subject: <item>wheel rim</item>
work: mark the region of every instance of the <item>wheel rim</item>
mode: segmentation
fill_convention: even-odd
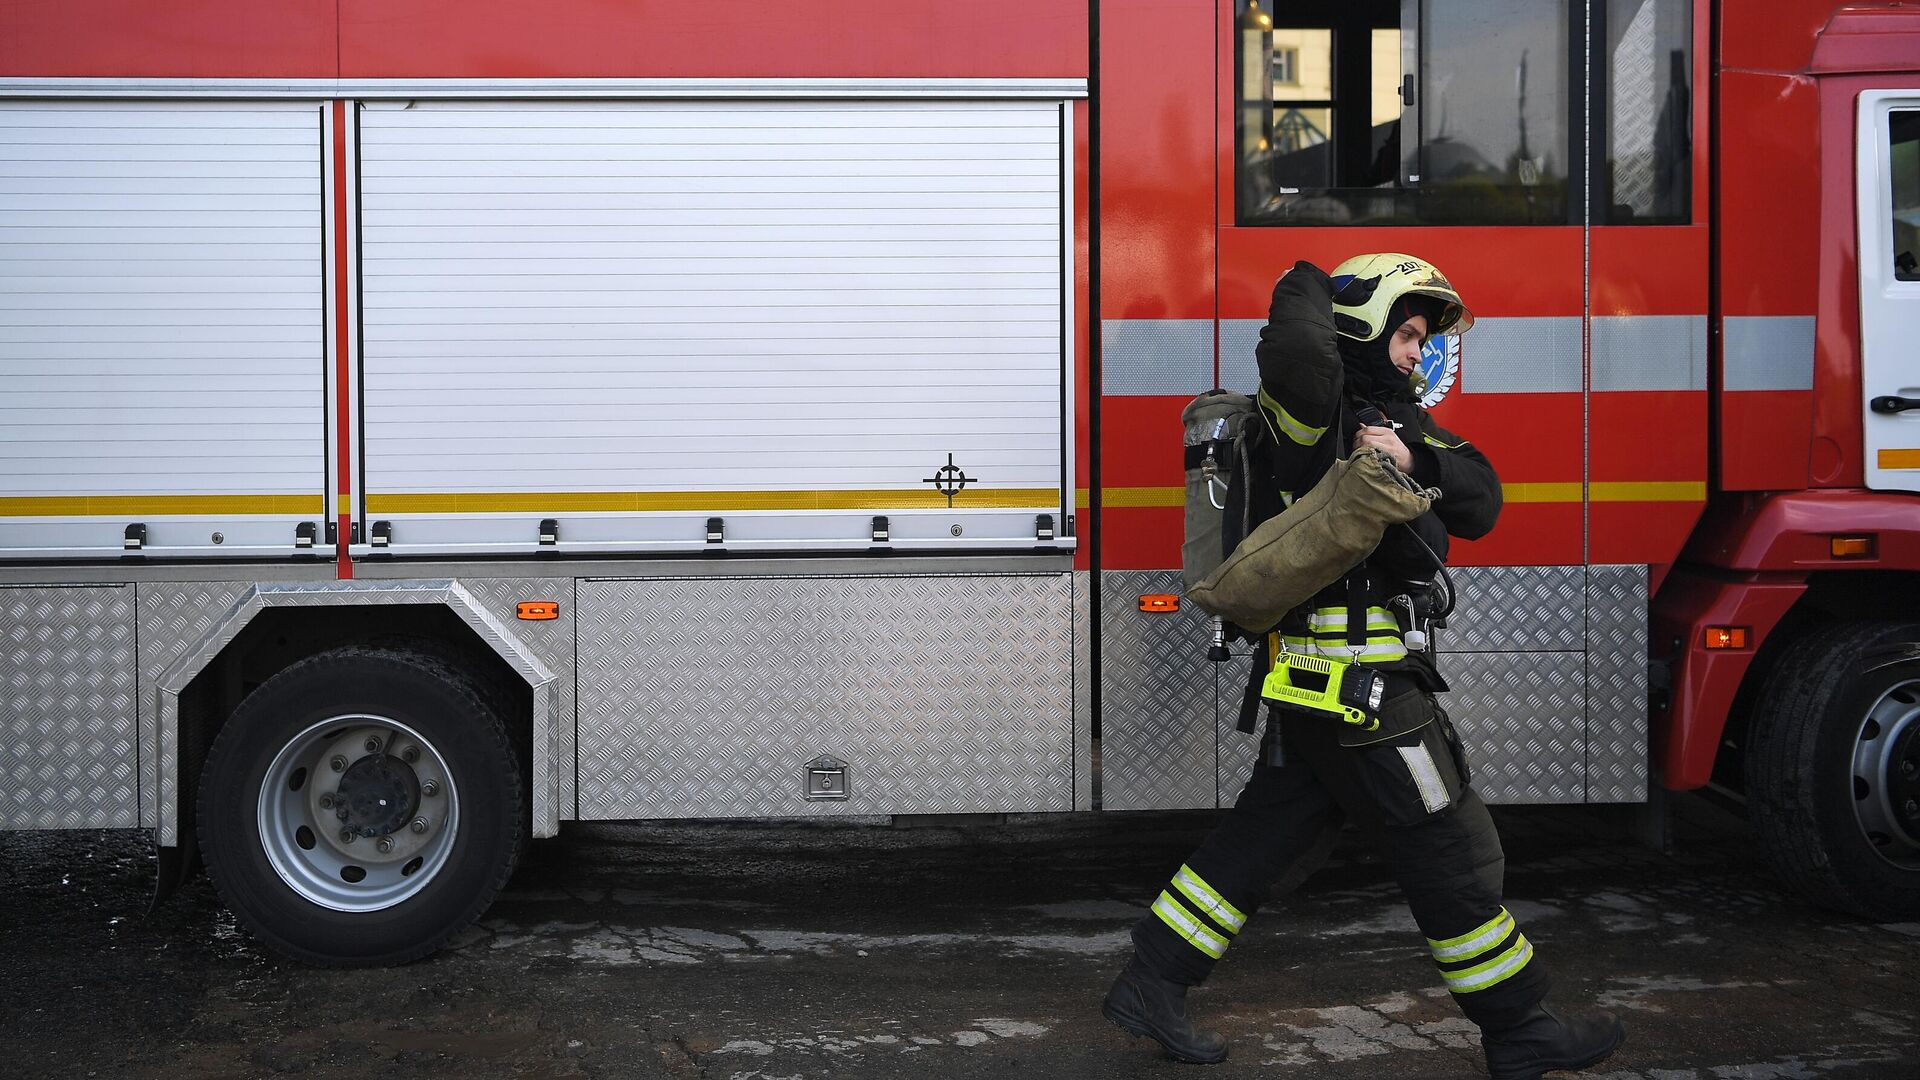
[[[346,714],[320,721],[289,740],[269,766],[259,793],[257,823],[265,855],[283,882],[308,901],[331,910],[353,912],[377,911],[404,902],[427,886],[447,863],[459,826],[457,789],[441,755],[429,741],[396,720],[368,714]]]
[[[1884,860],[1903,870],[1920,870],[1920,678],[1891,685],[1868,709],[1856,733],[1852,763],[1854,806],[1857,822],[1873,850]]]

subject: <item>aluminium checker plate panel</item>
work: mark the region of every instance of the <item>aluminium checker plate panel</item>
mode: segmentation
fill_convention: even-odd
[[[1217,803],[1216,665],[1205,658],[1210,636],[1209,616],[1196,605],[1184,604],[1176,612],[1148,613],[1139,610],[1140,595],[1184,593],[1179,571],[1109,571],[1102,578],[1101,697],[1101,748],[1102,808],[1112,810],[1213,808]]]
[[[138,726],[135,708],[135,591],[127,585],[0,587],[0,616],[6,619],[0,651],[0,737],[6,741],[0,756],[0,829],[124,828],[136,826],[139,813]]]
[[[1588,620],[1586,645],[1587,779],[1586,802],[1644,802],[1648,795],[1650,741],[1648,699],[1648,591],[1646,565],[1600,565],[1587,568]]]
[[[582,580],[578,585],[580,814],[583,819],[797,816],[1059,811],[1074,802],[1073,585],[1071,573],[995,575]],[[826,756],[846,766],[844,799],[808,799],[807,765]]]
[[[577,620],[576,580],[565,577],[523,578],[456,578],[487,614],[512,629],[518,642],[552,674],[548,754],[536,757],[530,791],[552,796],[552,821],[575,819],[577,810],[576,793],[575,653]],[[558,601],[558,618],[540,621],[519,621],[516,608],[522,601]]]
[[[161,754],[160,682],[163,675],[214,632],[253,589],[253,582],[244,581],[142,583],[138,587],[139,688],[138,711],[141,736],[142,788],[141,827],[158,827],[180,820],[177,749],[169,745],[167,754]]]

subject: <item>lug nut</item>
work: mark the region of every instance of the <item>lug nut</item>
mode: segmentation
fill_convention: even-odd
[[[423,817],[416,817],[410,824],[411,831],[417,834],[423,834],[428,831],[429,823],[427,819]]]
[[[379,738],[368,738],[364,746],[369,754],[374,754],[380,753],[381,745]]]
[[[332,793],[321,794],[318,800],[319,807],[323,809],[332,809],[335,805],[335,797]]]
[[[352,844],[358,836],[352,828],[343,828],[340,832],[340,838],[343,843],[348,844]]]
[[[336,810],[336,815],[337,819],[343,822],[347,821],[349,817],[349,810],[345,805],[341,805]]]
[[[1908,817],[1913,818],[1920,818],[1920,801],[1910,799],[1905,802],[1904,809]]]
[[[439,790],[439,786],[435,780],[429,779],[422,783],[421,790],[423,796],[430,797],[438,796]]]
[[[406,763],[411,764],[417,761],[420,755],[419,747],[409,746],[402,753],[401,757]]]
[[[1900,767],[1902,775],[1908,777],[1913,777],[1920,769],[1912,759],[1902,761]]]
[[[394,846],[394,842],[391,836],[383,836],[377,841],[376,846],[378,851],[383,854],[390,853]]]
[[[332,771],[337,772],[341,772],[345,770],[348,764],[347,759],[341,755],[336,755],[331,759],[330,764]]]

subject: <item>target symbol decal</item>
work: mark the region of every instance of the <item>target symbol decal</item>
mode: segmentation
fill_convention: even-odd
[[[946,497],[950,508],[953,504],[954,497],[969,483],[977,482],[975,478],[967,476],[962,469],[955,464],[953,454],[949,453],[947,464],[936,471],[935,475],[924,478],[922,482],[932,484],[935,490]]]

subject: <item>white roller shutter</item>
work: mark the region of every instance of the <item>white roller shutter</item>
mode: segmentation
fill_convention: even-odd
[[[1039,514],[1064,521],[1065,455],[1063,111],[1057,102],[721,102],[368,104],[359,116],[367,516],[391,522],[394,549],[451,550],[533,546],[542,518],[559,521],[562,549],[673,549],[706,544],[706,519],[723,517],[728,547],[868,547],[875,516],[887,516],[895,545],[1032,545]],[[933,482],[944,476],[968,478],[950,506]]]
[[[128,525],[144,524],[151,554],[292,553],[296,521],[320,521],[325,481],[320,111],[312,104],[154,104],[105,102],[0,104],[0,557],[119,554]]]

